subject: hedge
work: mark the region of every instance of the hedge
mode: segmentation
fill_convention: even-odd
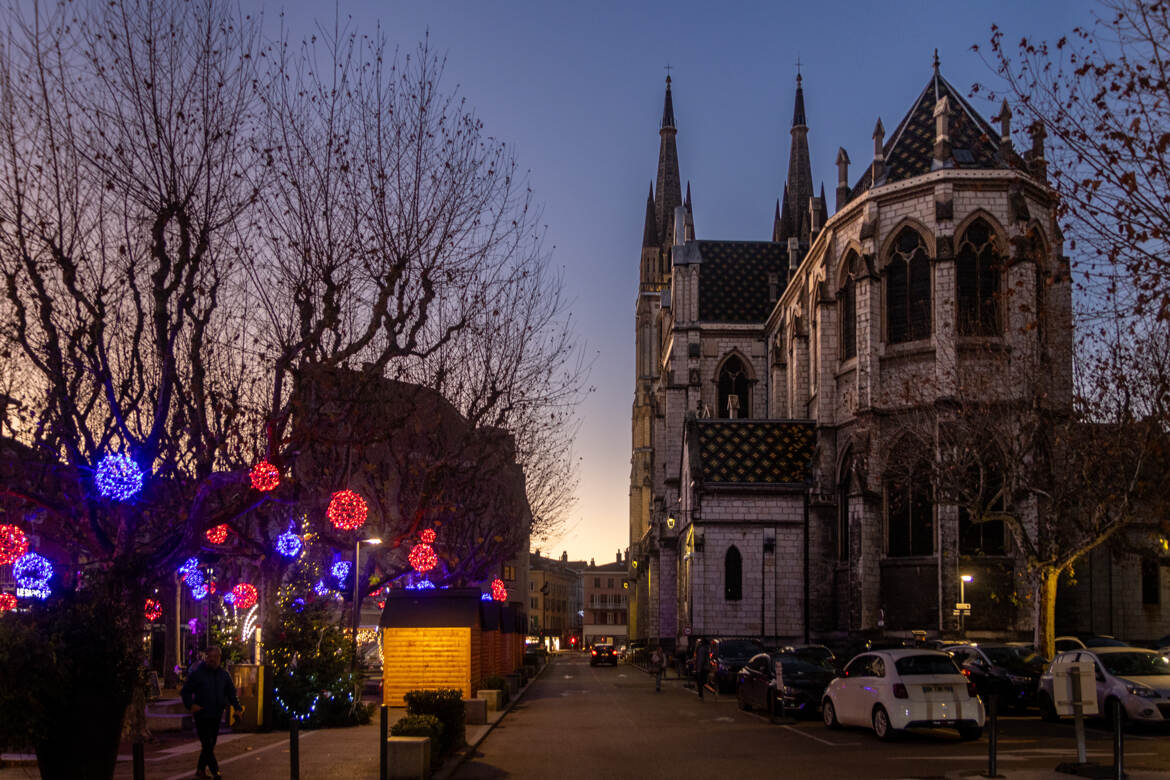
[[[408,714],[391,725],[390,736],[405,736],[428,737],[430,741],[431,758],[432,764],[436,764],[440,753],[440,746],[444,727],[440,720],[432,715],[416,715]]]
[[[441,737],[441,753],[445,755],[464,744],[465,738],[465,714],[462,693],[459,689],[420,689],[407,692],[404,697],[408,715],[433,715],[444,725]]]

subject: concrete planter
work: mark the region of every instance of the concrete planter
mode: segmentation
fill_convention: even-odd
[[[505,676],[505,679],[509,689],[509,694],[512,698],[518,693],[523,684],[522,675],[518,673],[511,673]]]
[[[463,700],[464,707],[465,723],[468,725],[482,725],[487,723],[488,701],[483,698]]]
[[[482,689],[477,692],[477,698],[485,701],[488,711],[500,711],[504,706],[504,691],[496,689]]]
[[[401,736],[388,738],[385,747],[389,777],[397,779],[427,780],[431,773],[431,754],[430,739],[425,737]]]

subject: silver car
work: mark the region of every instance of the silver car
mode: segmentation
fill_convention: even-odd
[[[1099,647],[1058,653],[1041,677],[1038,701],[1042,716],[1049,721],[1057,718],[1053,695],[1053,665],[1062,662],[1087,661],[1094,663],[1098,707],[1102,715],[1112,719],[1113,709],[1120,706],[1123,719],[1154,723],[1170,723],[1170,662],[1156,651],[1132,647]]]

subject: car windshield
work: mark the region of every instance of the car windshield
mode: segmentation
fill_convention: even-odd
[[[1102,665],[1110,673],[1116,676],[1130,677],[1137,676],[1170,676],[1170,662],[1156,653],[1122,652],[1124,653],[1102,653],[1098,657]]]
[[[773,660],[782,665],[782,672],[785,677],[795,679],[822,676],[829,670],[824,666],[810,659],[803,659],[795,655],[784,653],[772,654]]]
[[[1031,648],[1023,647],[984,647],[983,651],[992,663],[1010,669],[1014,669],[1038,665],[1042,662],[1039,656]]]
[[[760,652],[762,648],[757,644],[747,640],[731,640],[720,643],[718,652],[721,657],[749,657]]]
[[[950,657],[942,654],[924,654],[901,657],[894,662],[898,675],[907,676],[949,674],[959,674],[958,670],[953,661]]]

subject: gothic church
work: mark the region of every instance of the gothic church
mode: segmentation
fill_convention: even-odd
[[[631,636],[676,648],[697,635],[753,636],[775,643],[922,630],[935,636],[955,631],[960,572],[971,572],[983,587],[1010,586],[1023,570],[1002,524],[967,524],[956,506],[935,505],[924,481],[885,468],[897,440],[899,418],[920,404],[944,398],[989,348],[1030,356],[1042,349],[1056,356],[1047,389],[1056,404],[1071,401],[1071,296],[1040,131],[1022,156],[1013,149],[1006,103],[994,129],[940,73],[937,59],[921,93],[888,137],[880,119],[874,129],[872,158],[850,177],[850,155],[839,149],[834,211],[813,187],[803,91],[798,75],[787,173],[768,242],[697,240],[689,183],[684,199],[676,146],[677,126],[668,76],[661,124],[657,176],[647,200],[636,310],[636,374],[632,418],[630,513]],[[1030,630],[1030,608],[980,599],[966,627],[1002,635]],[[1027,328],[1022,307],[1003,304],[1005,290],[1025,300],[1044,295],[1041,326]]]

